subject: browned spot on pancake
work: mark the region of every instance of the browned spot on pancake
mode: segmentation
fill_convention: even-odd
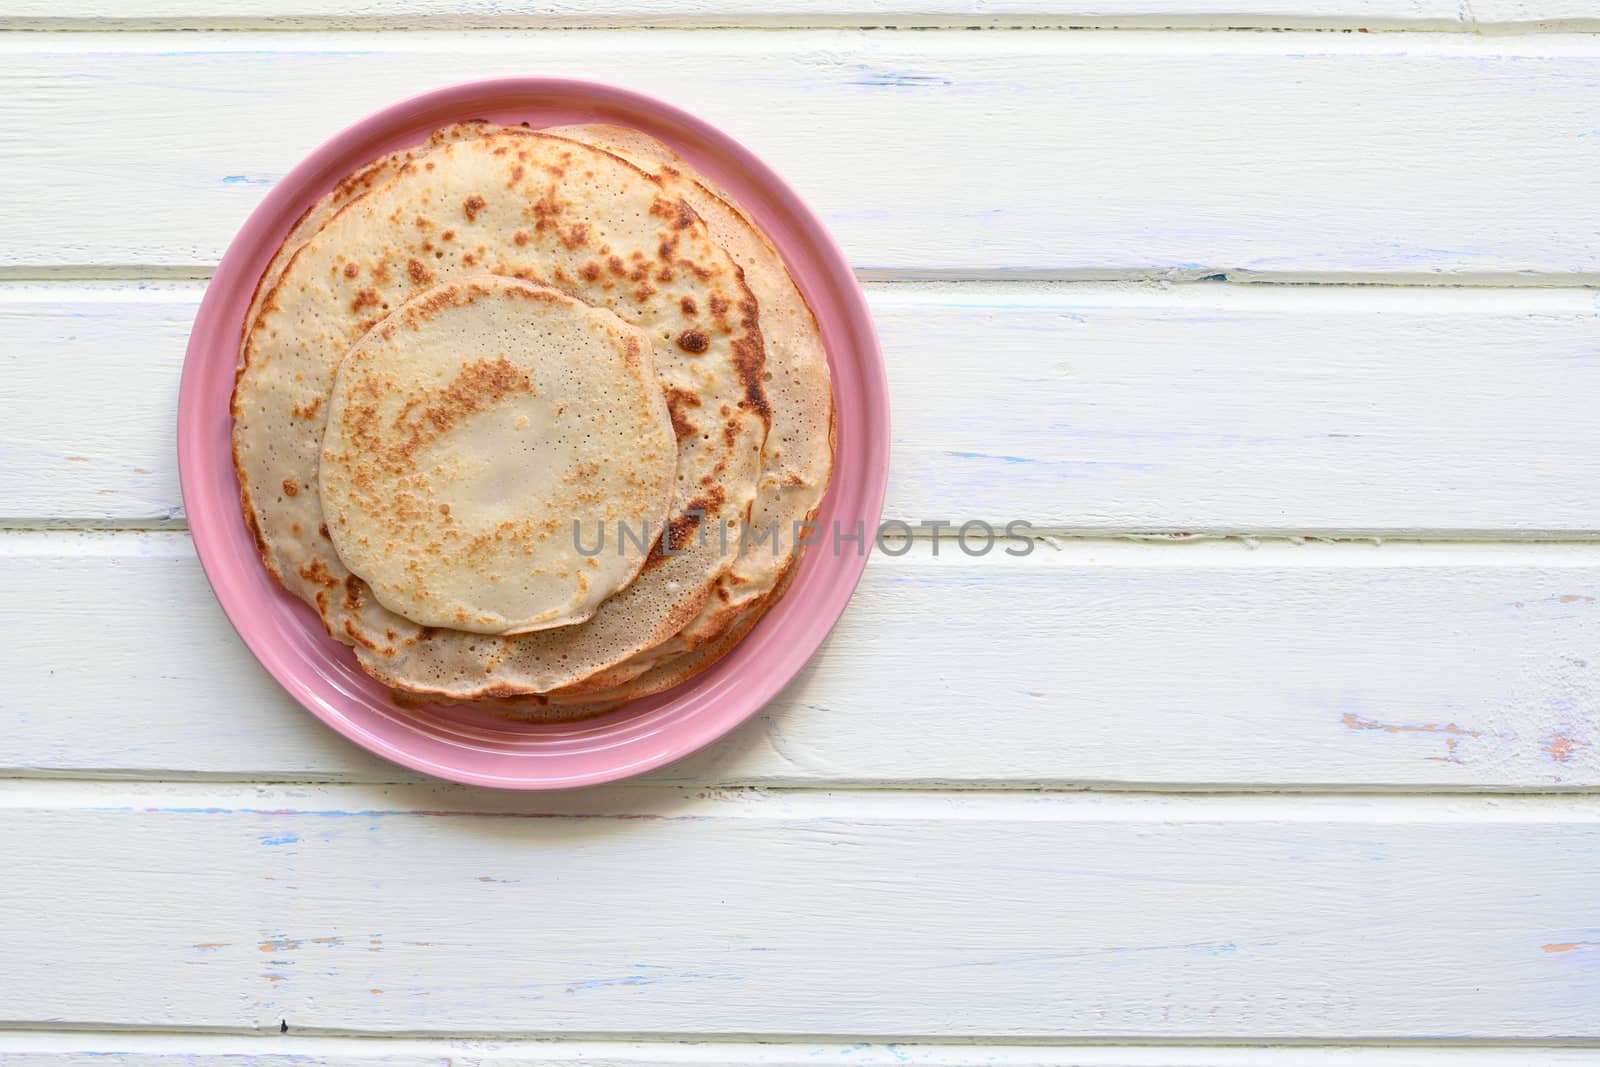
[[[434,276],[418,259],[409,259],[407,268],[409,277],[414,284],[421,286],[430,284],[434,280]]]
[[[570,227],[562,239],[563,245],[571,251],[587,245],[589,238],[589,226],[584,223],[577,223]]]
[[[652,569],[666,559],[662,547],[663,543],[667,544],[674,553],[681,553],[687,546],[691,535],[697,530],[706,516],[714,514],[722,508],[726,498],[722,486],[714,486],[688,503],[682,513],[673,516],[668,522],[662,538],[657,541],[646,561],[645,569]]]
[[[414,221],[416,226],[420,229],[426,230],[432,228],[434,224],[431,220],[421,216],[417,216]]]
[[[653,286],[648,283],[642,283],[633,289],[633,296],[637,302],[642,303],[646,301],[659,291]]]
[[[607,260],[607,267],[613,275],[624,277],[628,276],[628,268],[622,259],[616,255],[610,255]]]
[[[326,588],[332,588],[339,584],[338,580],[334,578],[320,559],[313,559],[307,564],[301,567],[298,573],[302,579],[312,584]]]
[[[297,403],[293,405],[292,412],[295,417],[308,420],[314,418],[320,409],[323,402],[323,397],[319,395],[314,397],[307,403],[303,404]]]
[[[677,336],[676,343],[681,349],[692,354],[703,354],[709,347],[709,338],[705,333],[697,329],[691,328],[683,331]]]
[[[672,236],[661,241],[658,247],[658,254],[661,259],[670,262],[675,254],[679,243],[679,236]]]
[[[345,593],[344,604],[347,611],[358,612],[362,609],[363,601],[360,579],[353,575],[348,575],[344,582]]]
[[[525,246],[531,238],[527,231],[517,230],[513,236],[514,243],[519,246]]]
[[[359,273],[360,269],[358,264],[354,262],[349,262],[344,266],[343,273],[346,278],[355,278]]]
[[[439,311],[456,303],[459,295],[459,289],[454,285],[439,289],[411,306],[409,313],[412,318],[428,319]]]
[[[555,218],[564,212],[566,204],[558,198],[556,186],[552,184],[540,196],[523,209],[523,216],[536,218],[535,230],[541,232],[555,226]]]
[[[650,210],[652,215],[669,220],[673,228],[681,230],[692,225],[698,218],[685,200],[679,198],[675,200],[659,196],[654,199]]]
[[[648,570],[653,569],[667,560],[667,554],[662,545],[669,544],[673,553],[681,553],[694,532],[699,526],[701,519],[699,515],[691,514],[679,514],[669,519],[662,536],[658,537],[647,558],[643,569]]]
[[[379,427],[376,405],[355,403],[346,409],[345,424],[352,441],[390,470],[402,473],[409,469],[417,451],[466,418],[513,393],[533,394],[531,379],[503,355],[495,360],[481,360],[464,366],[453,381],[439,393],[434,401],[424,407],[419,399],[408,402],[394,419],[391,430],[399,433],[403,439],[389,444]],[[358,381],[351,397],[370,396],[376,391],[375,382]],[[453,290],[430,295],[429,304],[448,298]]]
[[[709,307],[712,315],[719,318],[725,317],[731,309],[731,301],[720,293],[713,293],[709,299]]]
[[[364,647],[374,652],[380,651],[380,646],[360,632],[352,620],[346,619],[344,623],[344,632],[351,641]]]
[[[741,406],[755,411],[766,425],[770,427],[771,413],[764,385],[765,350],[758,322],[757,304],[753,297],[747,295],[740,303],[742,336],[735,338],[732,343],[735,366],[745,393]]]
[[[385,284],[391,279],[391,272],[387,261],[380,261],[372,270],[373,280],[380,284]]]
[[[668,386],[665,391],[666,402],[677,439],[681,440],[698,431],[696,425],[689,420],[684,409],[701,407],[702,403],[698,395],[691,391]]]
[[[356,194],[358,190],[363,190],[371,187],[375,178],[381,167],[377,164],[369,164],[361,170],[343,179],[335,188],[335,195],[340,198],[349,198]]]
[[[559,303],[563,299],[561,295],[545,288],[508,286],[503,291],[508,298],[516,298],[553,303]],[[485,295],[489,295],[491,291],[486,288],[478,290]]]
[[[630,335],[625,339],[624,354],[624,362],[630,369],[637,370],[641,361],[642,351],[642,344],[638,337]],[[558,405],[558,415],[561,409]]]
[[[367,307],[377,305],[380,301],[379,294],[375,288],[367,288],[358,292],[351,304],[351,311],[357,312]]]
[[[512,170],[509,185],[514,187],[515,183],[521,180],[526,172],[525,167],[519,164],[514,166]]]
[[[462,206],[469,221],[475,221],[478,213],[486,206],[486,202],[484,198],[477,195],[467,197]]]
[[[580,268],[580,272],[584,279],[590,282],[598,280],[601,275],[602,269],[601,265],[594,261],[589,261]]]
[[[473,266],[477,264],[477,257],[473,254],[469,253],[462,256],[462,263],[468,266]]]
[[[450,241],[455,238],[455,231],[452,229],[447,229],[440,234],[441,240]]]
[[[677,265],[689,270],[699,279],[703,281],[711,279],[716,272],[691,258],[681,258],[675,261]]]
[[[680,301],[680,309],[686,316],[695,317],[698,313],[698,308],[693,298],[689,296],[684,296]]]
[[[403,643],[407,646],[412,646],[432,639],[438,632],[438,628],[422,626],[424,627],[419,627],[415,635],[404,640]]]
[[[292,497],[298,496],[299,487],[296,481],[292,477],[288,477],[282,480],[282,489],[285,495]]]
[[[318,531],[320,536],[325,539],[331,539],[330,533],[325,523],[319,525]]]

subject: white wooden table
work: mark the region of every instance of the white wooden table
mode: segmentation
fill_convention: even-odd
[[[1600,0],[601,0],[3,0],[0,46],[0,825],[0,1064],[574,1064],[1366,1067],[1600,1063],[1600,152]],[[177,486],[173,426],[184,339],[210,269],[244,217],[285,169],[338,127],[396,98],[453,81],[510,73],[595,76],[659,94],[729,130],[786,174],[832,226],[868,285],[896,400],[891,518],[1027,520],[1050,536],[1031,557],[967,559],[937,539],[873,564],[845,620],[805,674],[766,713],[711,750],[629,786],[533,798],[438,785],[369,757],[322,728],[273,685],[225,624],[192,554]]]

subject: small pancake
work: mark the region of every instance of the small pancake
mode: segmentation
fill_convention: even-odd
[[[664,526],[676,475],[676,439],[654,368],[649,337],[615,316],[550,287],[482,274],[436,286],[412,297],[353,346],[336,372],[318,477],[325,518],[338,556],[385,607],[419,624],[487,634],[519,634],[586,621],[604,600],[630,583],[645,563],[645,551],[581,551],[602,530],[637,529],[646,545]]]

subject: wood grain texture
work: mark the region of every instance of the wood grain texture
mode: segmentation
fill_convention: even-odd
[[[85,31],[0,35],[0,408],[0,525],[157,526],[159,531],[0,533],[0,947],[0,1065],[790,1067],[820,1062],[937,1067],[1600,1067],[1600,795],[1599,391],[1600,38],[1541,32],[1600,29],[1591,0],[742,0],[133,0],[0,0],[0,27]],[[283,695],[226,625],[183,534],[172,442],[179,366],[203,280],[244,217],[288,167],[349,120],[431,85],[513,72],[600,77],[656,93],[721,125],[791,178],[839,236],[869,288],[897,405],[889,515],[914,521],[1025,518],[1057,534],[1025,558],[968,558],[948,539],[875,560],[841,625],[800,679],[744,729],[645,782],[549,798],[430,785],[343,742]],[[1088,539],[1132,532],[1474,540],[1446,543],[1141,542]],[[1162,27],[1448,31],[1432,33],[1187,33]],[[1232,281],[1381,282],[1381,287],[1182,284],[1221,275]],[[1031,27],[999,33],[857,31],[865,26]]]
[[[1600,558],[1593,547],[1170,545],[1072,542],[1022,557],[965,558],[947,541],[936,559],[925,542],[903,558],[876,558],[841,625],[804,673],[757,719],[708,751],[660,771],[656,778],[706,783],[1100,787],[1162,789],[1568,789],[1600,786],[1600,680]],[[317,724],[264,674],[224,622],[183,534],[59,534],[15,534],[0,540],[0,630],[10,635],[0,654],[9,683],[0,694],[0,767],[10,774],[170,777],[406,779],[409,775],[358,751]],[[134,605],[163,605],[129,622]],[[124,610],[84,611],[104,602]]]
[[[1292,1048],[1084,1046],[901,1043],[866,1040],[843,1042],[494,1041],[402,1038],[311,1037],[270,1033],[262,1035],[0,1032],[0,1062],[11,1067],[236,1067],[483,1067],[813,1067],[820,1063],[842,1062],[855,1067],[1263,1067],[1597,1067],[1600,1050],[1563,1047],[1441,1047],[1297,1046]]]
[[[1600,1038],[1592,985],[1600,912],[1592,887],[1600,820],[1597,798],[1281,799],[902,794],[723,794],[647,786],[535,797],[438,787],[147,787],[15,782],[0,791],[0,842],[10,863],[0,934],[8,948],[8,989],[0,1014],[5,1022],[233,1028],[528,1035],[633,1034],[956,1036],[1018,1040],[1162,1034],[1165,1038]],[[63,943],[94,946],[94,968],[59,967]]]
[[[894,447],[886,515],[909,522],[1026,519],[1037,527],[1093,534],[1145,531],[1344,535],[1588,535],[1600,530],[1600,498],[1591,475],[1600,440],[1592,399],[1600,394],[1600,307],[1592,292],[1278,287],[900,283],[868,287],[894,390]],[[78,525],[182,525],[174,441],[177,383],[199,284],[50,284],[0,285],[0,365],[19,395],[29,396],[0,427],[0,522]]]
[[[775,165],[823,215],[859,268],[873,276],[989,277],[1236,273],[1259,277],[1518,279],[1560,284],[1600,279],[1600,137],[1592,136],[1600,44],[1583,36],[1483,37],[1460,35],[936,33],[732,30],[417,34],[19,34],[0,42],[8,92],[0,97],[0,149],[17,164],[0,175],[0,267],[12,275],[111,264],[193,269],[213,263],[249,211],[287,167],[349,121],[429,86],[508,73],[605,77],[664,97],[718,124]]]
[[[1583,0],[1478,0],[1467,6],[1456,0],[874,0],[776,0],[770,3],[699,0],[544,0],[536,5],[509,0],[233,0],[8,0],[0,6],[0,28],[147,29],[151,28],[420,29],[594,27],[813,27],[817,26],[918,27],[1008,27],[1341,28],[1470,31],[1507,27],[1523,29],[1578,29],[1599,21]]]

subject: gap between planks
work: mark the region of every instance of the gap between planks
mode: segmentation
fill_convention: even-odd
[[[387,52],[435,52],[444,45],[461,54],[502,52],[510,41],[527,41],[538,35],[568,32],[555,26],[525,31],[460,31],[436,28],[418,32],[363,28],[319,38],[274,27],[240,34],[240,46],[229,47],[227,36],[171,31],[157,43],[153,34],[101,30],[59,33],[59,42],[51,42],[52,32],[0,33],[0,54],[36,54],[42,51],[96,55],[148,55],[154,47],[167,57],[270,51],[288,55],[349,54],[362,48]],[[1590,32],[1576,30],[1553,33],[1490,35],[1401,31],[1397,34],[1317,33],[1295,28],[1279,33],[1242,29],[1218,31],[1229,36],[1228,54],[1282,56],[1296,37],[1313,37],[1325,55],[1481,55],[1487,57],[1593,57],[1600,48]],[[1034,47],[1058,55],[1187,55],[1213,53],[1219,42],[1212,37],[1140,28],[1124,33],[1043,33],[1033,39]],[[659,54],[653,27],[630,26],[590,31],[623,53],[644,57]],[[807,47],[814,38],[832,33],[836,40],[879,36],[870,28],[796,26],[792,42],[783,34],[765,34],[781,49]],[[971,46],[964,33],[917,33],[917,46],[930,58],[969,54]],[[733,27],[701,31],[700,36],[729,45],[748,30]],[[0,12],[0,30],[6,17]],[[1600,22],[1592,16],[1582,22]]]
[[[1178,2],[1141,4],[1076,2],[1011,5],[1012,10],[949,11],[936,4],[882,4],[869,11],[831,11],[821,4],[692,6],[681,14],[640,3],[598,4],[580,8],[462,12],[397,9],[309,14],[275,11],[267,3],[254,13],[207,11],[205,2],[190,3],[188,13],[92,13],[93,4],[20,1],[0,17],[0,30],[47,32],[255,31],[278,32],[521,30],[547,29],[688,31],[699,30],[1007,30],[1308,31],[1334,33],[1407,32],[1482,34],[1585,32],[1600,29],[1600,17],[1560,0],[1529,0],[1507,3],[1394,3],[1386,14],[1383,5],[1217,3],[1204,6]]]
[[[707,1067],[796,1067],[829,1057],[847,1056],[854,1067],[968,1067],[978,1051],[990,1067],[1435,1067],[1523,1067],[1534,1054],[1549,1067],[1592,1067],[1600,1063],[1600,1049],[1592,1043],[1557,1043],[1549,1040],[1409,1043],[1348,1041],[1336,1045],[1281,1040],[1255,1045],[1233,1042],[1223,1047],[1196,1041],[1084,1042],[1002,1044],[980,1039],[942,1039],[936,1043],[895,1043],[874,1035],[840,1039],[760,1041],[694,1034],[684,1041],[663,1040],[657,1035],[606,1034],[587,1039],[523,1039],[491,1043],[478,1039],[428,1039],[376,1032],[353,1036],[227,1029],[87,1028],[34,1029],[0,1024],[0,1060],[42,1064],[76,1056],[122,1056],[180,1061],[193,1067],[251,1057],[250,1063],[294,1062],[302,1064],[451,1063],[526,1065],[589,1063],[602,1067],[644,1067],[685,1064]]]
[[[1285,823],[1290,824],[1584,824],[1600,822],[1600,795],[1565,793],[1539,794],[1413,793],[1379,794],[1311,793],[1199,793],[1014,790],[950,791],[921,788],[888,788],[688,786],[665,782],[627,782],[563,791],[517,791],[464,786],[434,780],[400,783],[123,782],[80,779],[0,779],[0,811],[66,810],[170,816],[242,815],[293,818],[519,818],[697,821],[720,819],[799,820],[1066,822],[1153,824]]]

